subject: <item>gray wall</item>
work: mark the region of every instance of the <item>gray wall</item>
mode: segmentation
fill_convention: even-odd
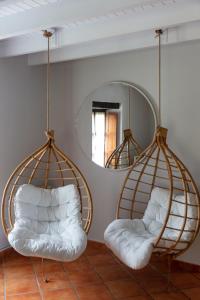
[[[44,66],[30,67],[27,64],[27,56],[0,60],[0,141],[0,195],[2,196],[3,189],[9,176],[14,169],[23,159],[46,141],[46,137],[44,134],[46,123],[46,71]],[[70,86],[70,78],[68,78],[68,67],[64,64],[57,64],[53,66],[52,75],[52,90],[51,94],[52,102],[51,124],[53,129],[57,131],[56,138],[61,148],[69,151],[70,145],[65,136],[70,136],[71,128],[66,126],[67,118],[67,112],[70,108],[66,101],[69,92],[71,93],[70,88],[66,89],[66,80]],[[0,225],[0,249],[7,247],[8,244]],[[59,76],[55,76],[58,72]],[[55,115],[57,117],[55,123]]]
[[[89,238],[102,241],[104,229],[114,219],[118,199],[126,172],[106,170],[92,163],[82,151],[79,144],[76,128],[77,115],[84,100],[92,91],[107,81],[120,80],[132,82],[144,88],[152,98],[155,106],[157,91],[156,87],[157,71],[155,67],[156,57],[155,48],[136,51],[58,64],[53,69],[54,78],[53,82],[54,108],[54,118],[53,126],[57,132],[57,142],[76,162],[85,175],[91,189],[94,203],[94,217]],[[5,60],[0,62],[0,115],[0,130],[1,144],[0,151],[1,191],[10,172],[21,159],[44,141],[42,131],[45,125],[41,111],[45,109],[43,98],[44,92],[43,67],[27,67],[25,58],[18,58]],[[200,154],[199,122],[200,100],[200,90],[199,85],[200,63],[199,55],[200,51],[200,41],[168,46],[163,49],[162,80],[162,99],[163,125],[169,129],[168,143],[189,168],[200,187],[199,177],[200,173],[199,162]],[[200,242],[200,237],[181,259],[200,264],[199,248]],[[1,234],[0,246],[4,247],[6,243]]]
[[[133,130],[133,136],[139,144],[140,145],[142,149],[144,149],[149,146],[152,141],[154,135],[155,127],[156,123],[155,125],[156,119],[155,121],[154,116],[151,108],[149,104],[142,94],[135,90],[132,90],[131,93],[132,100],[130,109],[131,113],[131,127]]]
[[[107,81],[118,80],[122,80],[132,82],[144,88],[153,100],[153,103],[156,107],[157,91],[157,70],[155,66],[157,59],[155,49],[144,49],[130,52],[99,57],[71,62],[72,90],[71,99],[72,109],[70,126],[73,132],[72,151],[71,155],[76,161],[88,180],[91,189],[94,202],[94,218],[90,234],[90,238],[96,240],[103,240],[103,233],[105,228],[114,219],[120,192],[126,172],[106,170],[92,163],[82,151],[79,144],[74,120],[77,120],[77,114],[85,98],[95,89]],[[200,103],[200,90],[199,85],[200,63],[199,57],[200,49],[200,41],[167,46],[163,48],[162,73],[162,112],[163,126],[169,128],[168,143],[171,147],[185,163],[191,171],[199,187],[200,187],[199,177],[200,173],[199,163],[200,157],[199,119]],[[200,237],[190,249],[181,259],[197,263],[200,263],[199,249],[200,245]]]
[[[43,131],[45,124],[42,113],[44,109],[44,104],[43,100],[44,96],[44,85],[45,83],[43,79],[45,75],[43,71],[43,67],[27,67],[27,57],[20,57],[0,60],[0,141],[0,191],[1,195],[4,186],[10,174],[19,162],[23,159],[41,144],[43,140]],[[4,248],[7,246],[7,242],[1,229],[0,231],[0,248]]]

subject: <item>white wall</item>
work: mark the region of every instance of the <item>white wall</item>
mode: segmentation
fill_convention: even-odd
[[[43,119],[42,111],[44,110],[44,104],[43,100],[44,96],[44,77],[45,75],[43,67],[27,67],[27,57],[18,57],[20,58],[1,59],[0,62],[0,141],[0,194],[2,195],[3,188],[10,174],[19,162],[36,149],[44,140],[43,130],[46,122]],[[0,249],[7,247],[7,241],[1,229],[0,230]]]
[[[136,51],[58,64],[53,69],[53,95],[56,95],[54,102],[54,117],[52,123],[57,132],[57,142],[76,162],[85,175],[91,188],[94,204],[94,218],[89,237],[95,240],[103,240],[103,233],[105,228],[114,218],[120,192],[126,172],[106,170],[92,163],[82,151],[79,144],[75,124],[78,112],[85,98],[96,88],[108,81],[121,80],[132,82],[144,88],[153,100],[154,106],[157,92],[156,85],[156,78],[157,72],[155,67],[156,55],[155,48]],[[44,141],[42,131],[45,125],[41,111],[45,109],[43,98],[44,92],[44,76],[43,67],[26,67],[26,58],[0,60],[0,135],[1,139],[0,154],[0,162],[1,178],[0,185],[1,191],[10,172],[21,159]],[[168,143],[190,169],[200,188],[199,148],[200,150],[199,127],[200,95],[199,81],[200,65],[199,55],[200,51],[200,41],[168,46],[163,50],[162,93],[163,125],[169,128]],[[200,242],[200,237],[181,259],[200,264],[199,248]],[[1,248],[7,244],[1,234],[0,246]]]
[[[72,111],[65,112],[69,121],[71,116],[70,127],[73,134],[73,140],[70,139],[72,149],[71,155],[84,173],[91,189],[94,203],[94,218],[89,237],[95,240],[103,240],[103,233],[107,225],[113,220],[119,198],[120,192],[126,172],[122,171],[113,171],[104,169],[92,163],[82,151],[78,142],[77,133],[75,129],[75,121],[79,110],[85,98],[95,89],[107,81],[118,80],[122,80],[132,82],[144,88],[153,100],[153,104],[156,105],[157,91],[157,71],[155,67],[156,59],[156,54],[155,49],[145,49],[126,53],[116,54],[66,63],[66,67],[71,68],[71,107]],[[199,160],[200,156],[199,152],[200,148],[199,129],[200,93],[199,85],[200,63],[199,57],[200,49],[200,41],[167,46],[163,50],[162,77],[162,101],[163,123],[169,130],[168,142],[171,147],[186,164],[191,171],[200,187],[199,177],[200,175]],[[181,259],[200,264],[199,248],[200,246],[200,237],[185,255]],[[66,81],[66,88],[70,85]]]
[[[0,137],[1,141],[0,148],[0,193],[1,195],[6,182],[11,173],[14,169],[23,159],[46,141],[46,137],[44,133],[46,126],[46,66],[31,67],[27,65],[27,56],[0,60]],[[66,101],[69,91],[71,95],[71,89],[65,89],[66,85],[66,80],[70,88],[70,73],[66,64],[57,64],[52,67],[51,110],[50,125],[52,129],[55,129],[57,142],[61,148],[69,151],[70,145],[66,136],[70,136],[71,129],[67,124],[66,111],[70,108]],[[7,247],[8,244],[0,225],[0,249]],[[60,76],[55,76],[58,72]]]
[[[156,122],[151,108],[149,104],[142,94],[140,93],[136,90],[132,90],[131,92],[132,96],[130,109],[130,118],[132,123],[131,127],[133,131],[133,136],[139,144],[142,149],[144,149],[149,146],[152,141],[154,134]]]

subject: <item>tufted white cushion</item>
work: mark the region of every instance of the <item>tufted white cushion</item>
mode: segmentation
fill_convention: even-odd
[[[114,220],[107,228],[104,234],[104,238],[107,245],[120,260],[133,269],[141,269],[147,265],[154,249],[153,246],[159,235],[165,220],[168,211],[169,199],[169,191],[161,188],[154,188],[146,210],[143,219],[122,219]],[[185,198],[183,195],[172,196],[177,202],[173,202],[172,207],[172,213],[184,216],[185,210],[185,205],[183,205]],[[184,223],[184,219],[176,216],[170,216],[167,226],[180,229]],[[175,240],[179,234],[179,231],[169,229],[165,229],[163,237]],[[188,219],[186,225],[186,229],[194,229],[195,223],[193,220]],[[195,207],[189,206],[187,215],[195,217],[196,212]],[[194,204],[194,199],[191,194],[187,193],[187,198],[189,204]],[[191,233],[185,232],[182,236],[181,240],[188,240]],[[170,241],[162,241],[162,246],[169,246]]]
[[[132,220],[128,219],[117,219],[112,222],[107,228],[104,234],[104,237],[106,244],[120,260],[130,267],[134,269],[140,269],[146,266],[150,259],[153,249],[153,242],[155,238],[152,234],[147,231],[142,220],[136,219]]]
[[[148,231],[154,235],[158,235],[165,221],[166,216],[168,211],[169,199],[169,191],[164,189],[158,188],[154,188],[151,194],[151,197],[144,215],[143,219],[145,226]],[[173,195],[174,202],[172,202],[171,213],[178,215],[179,216],[170,216],[168,221],[167,226],[178,229],[181,229],[184,224],[185,219],[180,216],[184,216],[186,207],[184,204],[186,200],[185,195]],[[163,237],[168,238],[174,240],[178,237],[179,231],[169,229],[165,229]],[[188,206],[187,211],[187,217],[197,217],[197,212],[194,206]],[[191,230],[195,228],[195,221],[187,218],[185,230]],[[195,204],[195,199],[193,195],[187,192],[187,200],[188,204]],[[183,240],[189,240],[191,233],[187,232],[184,232],[181,238]]]
[[[19,187],[15,197],[15,205],[14,209],[15,215],[15,221],[13,229],[8,235],[8,239],[12,247],[18,252],[26,256],[35,256],[63,261],[72,261],[79,257],[85,250],[87,243],[87,237],[81,225],[80,200],[77,188],[73,185],[69,185],[57,188],[58,189],[42,189],[29,184],[26,184]]]

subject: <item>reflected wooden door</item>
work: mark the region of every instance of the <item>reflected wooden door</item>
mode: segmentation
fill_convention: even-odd
[[[107,160],[112,153],[116,148],[117,144],[117,135],[118,117],[118,113],[116,112],[108,112],[107,110],[106,114],[105,123],[105,152],[104,156],[105,162],[106,164]]]

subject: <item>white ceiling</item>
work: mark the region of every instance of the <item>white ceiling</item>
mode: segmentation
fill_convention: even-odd
[[[165,43],[171,43],[200,38],[200,0],[15,0],[0,0],[0,57],[29,54],[29,62],[33,64],[45,62],[45,56],[41,52],[46,49],[46,42],[42,36],[41,29],[52,28],[56,29],[52,43],[52,57],[53,61],[59,61],[129,50],[142,47],[153,46],[155,43],[153,36],[153,30],[160,27],[169,29],[166,33],[164,39]]]
[[[0,0],[0,18],[23,12],[24,12],[31,9],[36,8],[58,2],[58,0],[25,0],[21,1],[11,0]]]

